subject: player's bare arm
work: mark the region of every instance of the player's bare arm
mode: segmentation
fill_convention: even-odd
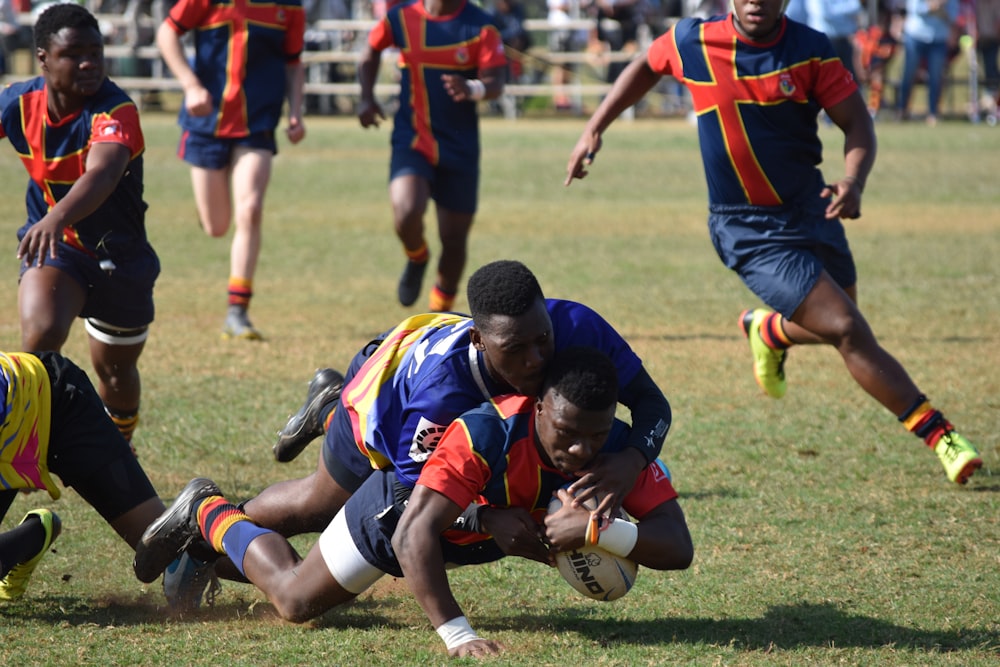
[[[286,96],[288,100],[289,113],[288,126],[286,130],[286,136],[292,144],[296,144],[304,139],[306,132],[305,124],[302,115],[304,100],[305,67],[300,61],[299,63],[286,65]]]
[[[17,257],[28,264],[43,265],[46,257],[55,258],[63,230],[94,212],[114,191],[122,177],[131,157],[129,148],[123,144],[109,142],[93,144],[88,154],[85,173],[76,181],[64,197],[40,220],[29,228],[18,247]]]
[[[621,113],[641,100],[650,89],[662,78],[650,68],[645,57],[632,61],[616,80],[611,90],[589,120],[585,129],[572,152],[567,167],[567,175],[563,185],[569,186],[573,179],[582,179],[588,174],[586,167],[592,164],[597,153],[601,147],[601,136],[607,128]]]
[[[375,99],[374,91],[380,67],[381,52],[367,45],[358,63],[358,77],[361,90],[359,104],[358,117],[362,127],[378,127],[381,120],[385,119],[384,113]]]
[[[156,43],[164,60],[171,72],[181,85],[184,95],[184,102],[186,110],[193,116],[205,116],[212,112],[212,104],[211,95],[198,78],[188,61],[179,35],[169,20],[163,22],[159,27],[156,34]]]
[[[827,110],[829,117],[845,134],[844,150],[845,154],[844,177],[826,187],[822,193],[822,197],[832,197],[825,214],[828,219],[840,218],[855,219],[861,216],[861,197],[876,156],[877,144],[873,123],[860,93],[856,91],[846,99]]]
[[[409,588],[432,624],[447,642],[449,654],[454,657],[498,655],[503,648],[500,643],[479,638],[468,626],[461,608],[452,594],[446,572],[440,541],[441,533],[452,525],[464,509],[443,495],[417,483],[412,493],[392,539],[392,545]],[[446,635],[455,639],[450,642]]]

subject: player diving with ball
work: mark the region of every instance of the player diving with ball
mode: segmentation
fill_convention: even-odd
[[[587,540],[616,555],[657,571],[687,569],[693,558],[692,541],[666,467],[658,459],[646,466],[623,502],[624,509],[639,522],[608,521],[574,504],[564,487],[601,454],[625,448],[630,427],[615,418],[618,384],[615,366],[607,356],[592,348],[570,347],[555,355],[539,398],[506,394],[467,412],[450,425],[426,463],[413,489],[397,483],[394,470],[376,470],[338,513],[303,560],[282,535],[256,525],[208,479],[191,480],[172,507],[146,531],[136,555],[136,574],[145,581],[155,577],[186,548],[225,554],[266,595],[284,619],[301,623],[355,598],[385,574],[404,578],[452,657],[497,655],[505,649],[501,643],[481,637],[472,629],[450,587],[445,566],[486,563],[501,559],[507,551],[490,536],[490,525],[503,514],[523,523],[531,544],[520,545],[519,554],[552,566],[555,553],[582,547]],[[562,509],[546,515],[553,494],[563,502]],[[594,523],[616,528],[594,534]]]

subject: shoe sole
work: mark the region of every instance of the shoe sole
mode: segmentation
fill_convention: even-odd
[[[133,567],[136,577],[144,583],[150,583],[156,580],[165,570],[169,564],[195,540],[197,536],[186,535],[183,540],[174,537],[170,534],[186,526],[192,506],[196,499],[214,495],[222,495],[221,489],[212,481],[204,478],[196,478],[184,488],[167,511],[147,527],[137,545]],[[160,534],[167,530],[167,534]]]
[[[278,462],[289,462],[293,460],[314,440],[324,434],[323,424],[309,424],[305,416],[312,412],[317,412],[324,405],[338,400],[342,391],[344,383],[344,377],[338,372],[330,369],[339,379],[335,384],[328,386],[315,396],[308,400],[306,405],[296,413],[290,417],[284,428],[278,432],[278,440],[272,449],[274,457]],[[290,434],[286,431],[298,415],[302,415],[300,422]]]
[[[982,467],[983,463],[982,459],[978,458],[971,460],[965,464],[955,479],[955,483],[962,485],[965,485],[974,474]]]

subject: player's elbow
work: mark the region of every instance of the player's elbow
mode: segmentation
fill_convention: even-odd
[[[684,534],[674,536],[657,549],[648,551],[641,560],[637,559],[640,564],[648,568],[658,570],[683,570],[688,568],[693,561],[694,553],[693,545],[689,533],[684,530]]]

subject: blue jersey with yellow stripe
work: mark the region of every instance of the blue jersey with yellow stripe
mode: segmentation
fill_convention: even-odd
[[[399,480],[408,486],[414,485],[424,463],[450,423],[463,413],[510,390],[499,385],[489,376],[481,352],[472,345],[469,335],[473,320],[463,315],[431,313],[411,317],[392,330],[342,391],[341,402],[349,415],[356,442],[377,468],[394,467]],[[618,371],[621,403],[631,408],[632,401],[625,388],[641,369],[641,361],[622,337],[598,314],[584,305],[570,301],[550,299],[545,302],[551,321],[556,351],[572,346],[587,346],[599,349],[613,360]]]

